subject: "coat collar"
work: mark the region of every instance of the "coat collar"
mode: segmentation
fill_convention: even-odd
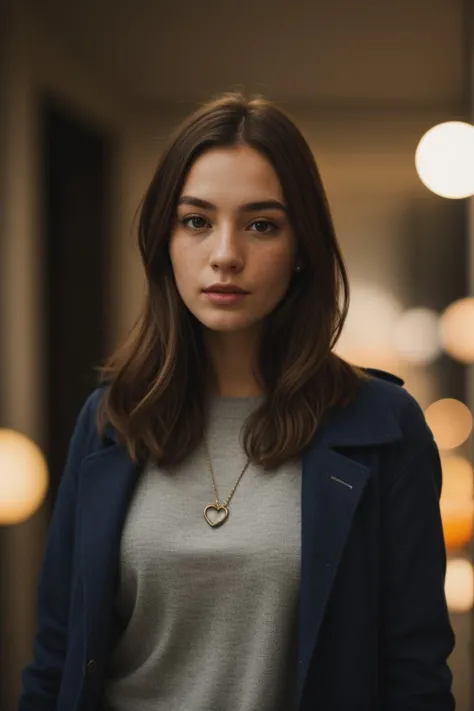
[[[399,386],[404,385],[403,380],[383,371],[372,369],[364,369],[370,377],[361,383],[358,394],[351,404],[344,408],[336,408],[329,416],[325,424],[321,429],[321,437],[329,447],[337,448],[352,447],[360,447],[387,444],[401,439],[402,435],[396,414],[388,407],[387,396],[387,389],[381,381],[393,383]]]

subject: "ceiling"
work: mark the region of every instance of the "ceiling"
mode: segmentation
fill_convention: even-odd
[[[301,0],[293,2],[273,0],[133,0],[82,0],[74,3],[63,0],[44,0],[37,4],[55,35],[87,68],[117,85],[133,99],[140,102],[199,101],[214,93],[238,87],[262,93],[276,100],[304,103],[363,105],[367,103],[395,105],[463,104],[466,97],[466,24],[463,0]]]

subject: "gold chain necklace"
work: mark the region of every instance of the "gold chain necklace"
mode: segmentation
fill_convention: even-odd
[[[207,442],[204,441],[208,467],[215,496],[215,503],[207,505],[204,510],[204,518],[211,527],[215,528],[223,524],[227,519],[229,515],[228,505],[238,485],[250,463],[250,460],[248,459],[233,488],[227,500],[223,503],[219,502],[218,494],[213,471],[209,452]],[[210,510],[221,516],[212,520],[209,516]]]

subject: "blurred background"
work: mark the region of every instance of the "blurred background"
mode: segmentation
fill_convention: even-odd
[[[474,405],[474,13],[472,0],[342,0],[275,3],[264,0],[152,0],[82,0],[81,4],[60,0],[2,0],[0,10],[0,709],[16,709],[22,667],[30,659],[35,625],[36,582],[46,534],[69,439],[78,411],[95,383],[95,368],[133,322],[142,301],[143,281],[133,234],[135,212],[171,128],[200,103],[220,91],[238,89],[272,98],[297,121],[313,149],[326,186],[352,286],[352,303],[347,325],[336,349],[355,363],[387,369],[401,376],[425,411],[442,453],[444,485],[441,507],[449,556],[446,589],[458,644],[451,660],[459,711],[474,709],[473,638],[474,630],[472,412]]]

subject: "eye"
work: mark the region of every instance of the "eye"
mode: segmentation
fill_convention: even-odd
[[[196,216],[189,216],[183,219],[182,222],[183,225],[188,228],[192,231],[200,231],[204,229],[208,224],[206,220],[202,217],[194,215]]]
[[[278,226],[274,223],[268,220],[258,220],[252,223],[252,227],[254,227],[256,232],[263,234],[267,234],[272,233],[278,231]]]

